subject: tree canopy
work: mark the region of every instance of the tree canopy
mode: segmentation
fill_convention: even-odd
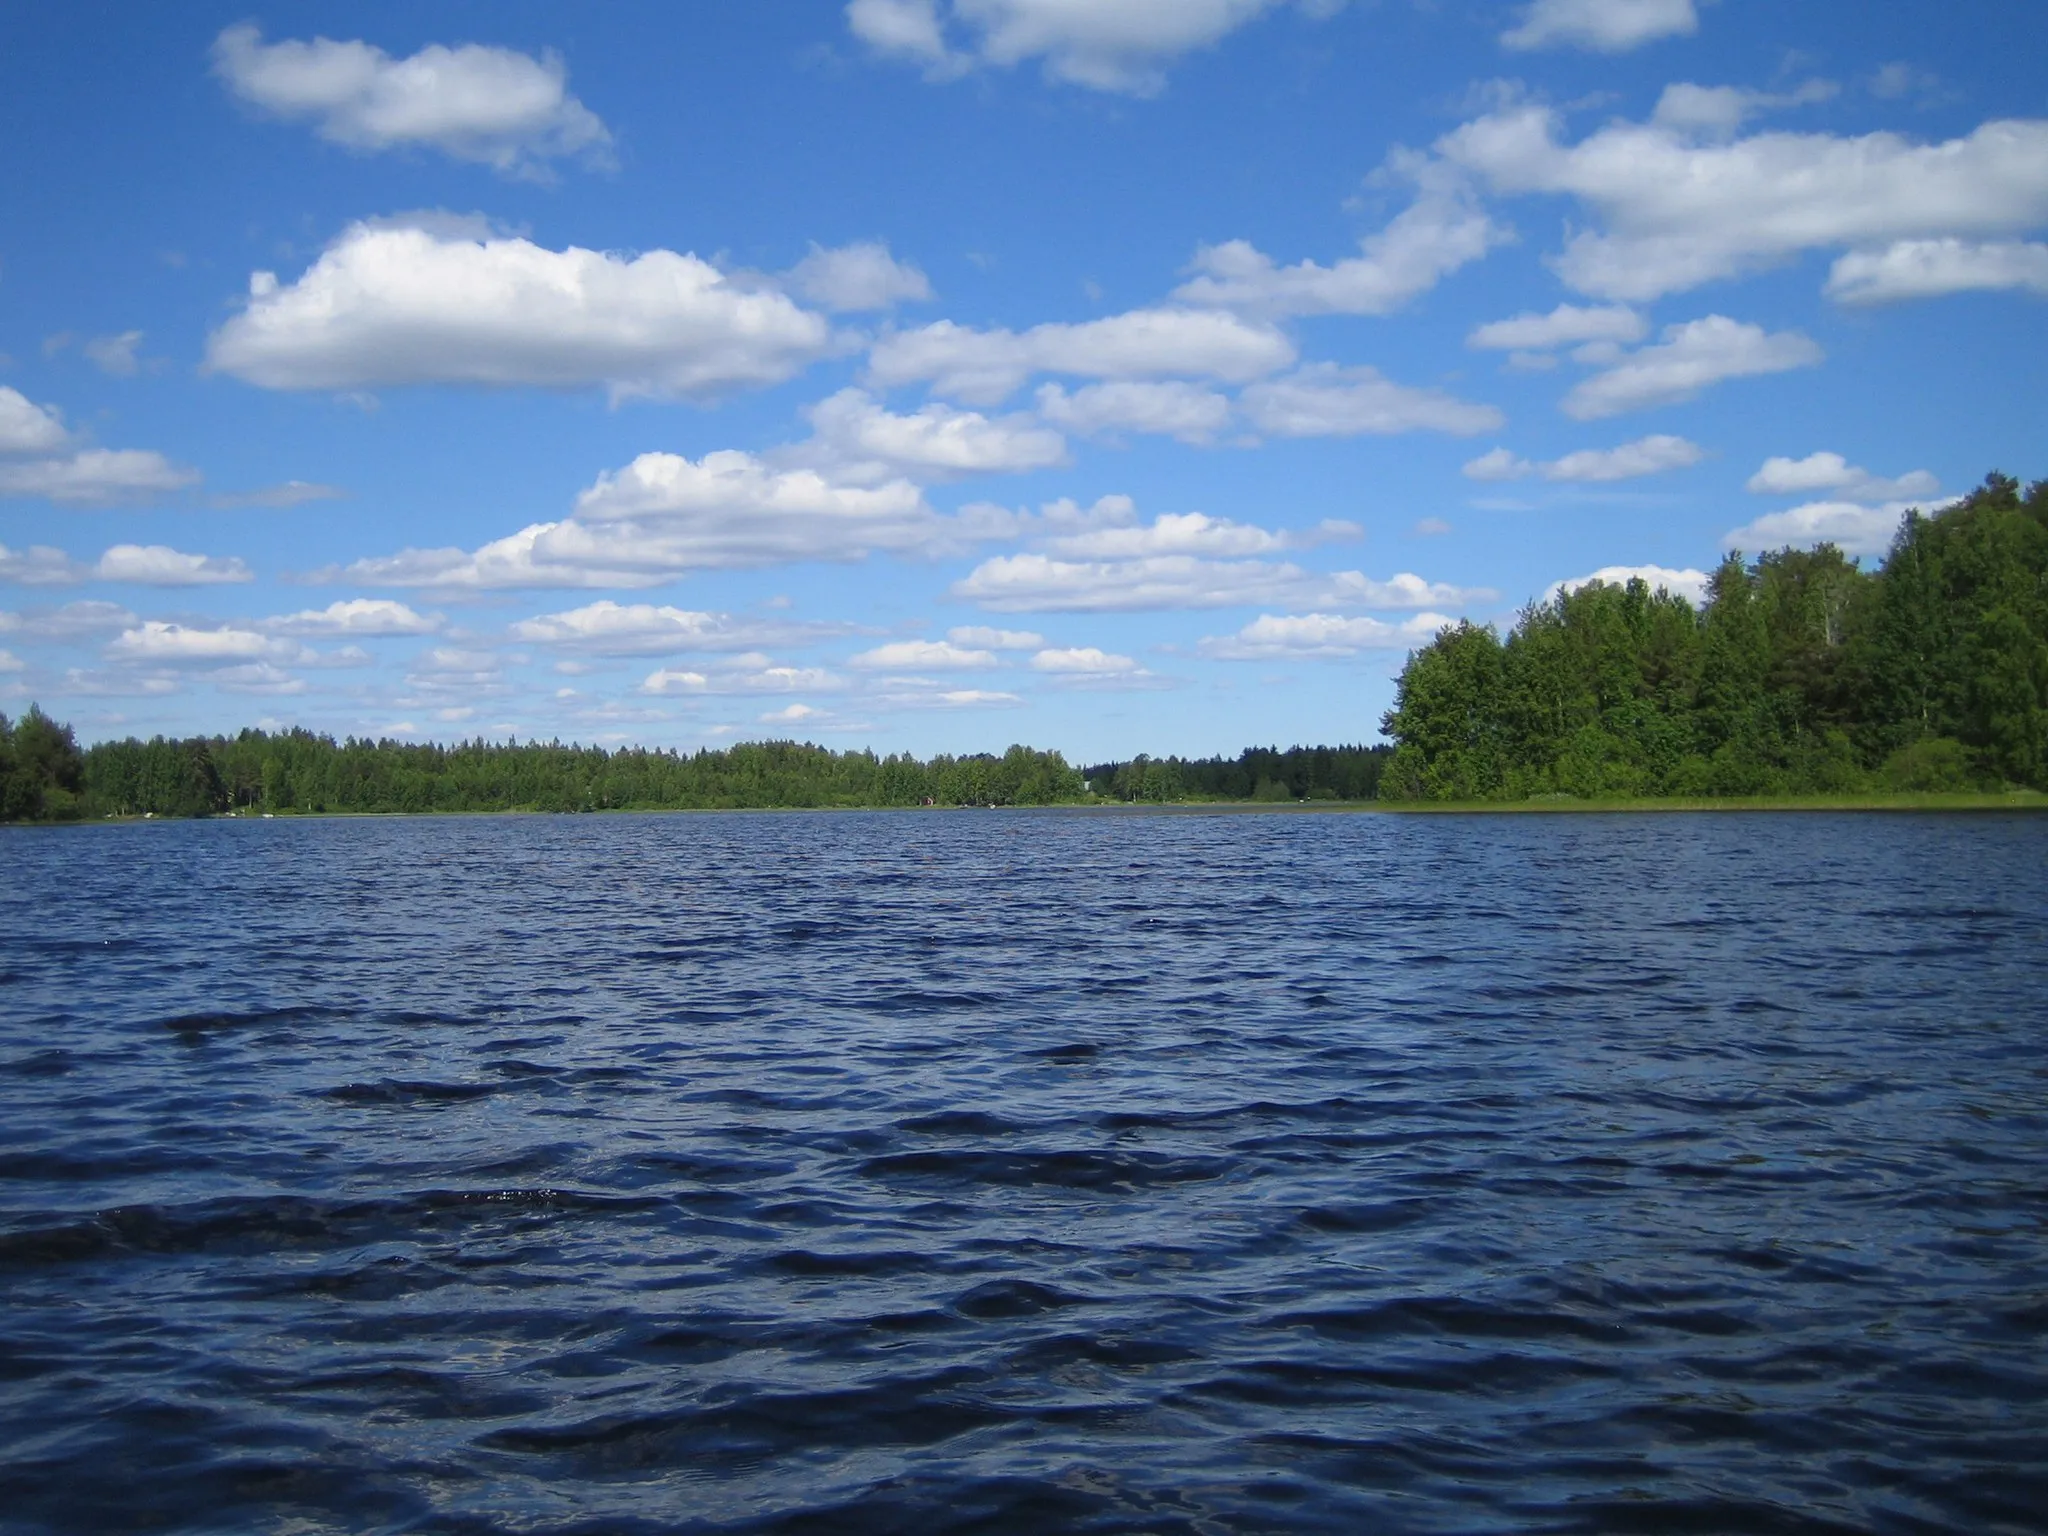
[[[1908,512],[1881,567],[1866,573],[1831,545],[1765,554],[1750,563],[1732,552],[1713,574],[1702,608],[1642,583],[1592,583],[1529,605],[1507,636],[1464,622],[1409,657],[1382,728],[1397,745],[1380,787],[1383,799],[1516,800],[1540,797],[1724,796],[2048,786],[2048,481],[2029,487],[1994,473],[1976,491],[1934,516]]]

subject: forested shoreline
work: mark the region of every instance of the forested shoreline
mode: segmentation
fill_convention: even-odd
[[[1633,580],[1624,587],[1597,583],[1530,605],[1506,637],[1467,622],[1447,629],[1409,658],[1382,729],[1397,745],[1379,792],[1384,800],[1456,802],[1575,798],[1737,797],[2048,789],[2048,481],[2028,487],[1995,473],[1965,499],[1931,517],[1909,511],[1880,567],[1865,572],[1831,546],[1766,554],[1749,563],[1732,553],[1714,573],[1702,608]]]
[[[2048,789],[2048,481],[2027,487],[1995,473],[1973,494],[1934,516],[1909,513],[1882,565],[1866,572],[1830,545],[1723,561],[1701,608],[1643,583],[1591,584],[1530,604],[1504,639],[1491,628],[1459,623],[1410,656],[1382,726],[1391,744],[1247,749],[1234,758],[1146,758],[1074,767],[1058,752],[1016,745],[1003,754],[919,758],[778,741],[688,752],[527,742],[437,744],[322,736],[306,730],[77,745],[73,731],[32,707],[16,722],[0,714],[0,821],[56,821],[150,815],[391,813],[1311,801],[1434,803],[1838,795]]]

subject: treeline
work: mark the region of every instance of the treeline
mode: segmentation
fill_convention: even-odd
[[[1130,761],[1096,764],[1081,770],[1093,793],[1122,801],[1161,803],[1194,799],[1236,801],[1370,800],[1377,797],[1381,775],[1394,749],[1386,745],[1247,749],[1236,757],[1196,759],[1139,757]]]
[[[1703,608],[1636,582],[1592,585],[1529,606],[1507,636],[1463,622],[1409,657],[1382,728],[1397,745],[1380,787],[1382,799],[1519,800],[1537,797],[1731,796],[2048,787],[2048,481],[2027,488],[1996,473],[1960,503],[1931,517],[1909,512],[1880,568],[1865,573],[1831,546],[1764,555],[1750,564],[1731,554],[1714,573]]]
[[[1059,754],[1015,745],[1002,755],[914,757],[774,742],[692,752],[476,741],[450,746],[246,730],[234,736],[114,741],[79,750],[71,731],[33,708],[16,726],[0,723],[0,820],[60,820],[114,816],[200,817],[228,813],[381,813],[1072,804],[1100,798],[1154,803],[1204,799],[1281,801],[1373,799],[1388,747],[1253,748],[1234,759],[1141,758],[1077,771]]]
[[[1016,745],[1004,754],[918,759],[773,741],[691,753],[478,740],[451,746],[246,730],[232,737],[108,741],[79,753],[67,729],[43,723],[70,755],[62,776],[67,788],[20,797],[19,817],[203,816],[234,812],[307,813],[383,813],[955,805],[1036,805],[1079,801],[1084,793],[1081,777],[1059,754]],[[18,739],[40,715],[33,712],[14,733]]]

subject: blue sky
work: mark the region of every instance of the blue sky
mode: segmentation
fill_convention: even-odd
[[[1082,758],[1373,738],[1405,652],[1452,617],[1501,623],[1556,583],[1629,568],[1688,591],[1725,551],[1832,540],[1875,558],[1906,505],[1935,506],[1994,469],[2040,476],[2048,326],[2048,9],[1966,0],[1939,8],[1780,0],[704,0],[694,4],[8,7],[0,35],[0,710],[38,702],[89,738],[281,725],[427,740],[509,735],[692,747],[776,736],[931,753],[1036,743]]]

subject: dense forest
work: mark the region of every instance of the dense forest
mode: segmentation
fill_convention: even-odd
[[[1766,554],[1750,564],[1733,553],[1715,570],[1703,608],[1635,581],[1623,586],[1593,584],[1529,606],[1506,638],[1468,623],[1446,629],[1408,660],[1382,729],[1398,745],[1379,788],[1382,799],[1470,801],[1545,797],[1732,796],[2048,787],[2048,481],[2027,488],[1996,473],[1961,502],[1931,517],[1909,512],[1880,568],[1865,573],[1831,546]]]
[[[275,813],[1004,805],[1123,801],[1502,801],[1546,798],[1711,797],[2048,787],[2048,481],[2027,488],[2000,475],[1934,517],[1909,513],[1881,567],[1867,573],[1830,546],[1724,560],[1701,608],[1643,583],[1591,584],[1529,606],[1507,636],[1464,622],[1409,657],[1382,727],[1394,745],[1247,749],[1235,758],[1139,758],[1075,769],[1060,754],[1014,745],[1004,754],[920,759],[775,741],[693,752],[474,741],[451,746],[246,730],[232,737],[111,741],[80,750],[71,731],[32,706],[18,722],[0,715],[0,821]]]

